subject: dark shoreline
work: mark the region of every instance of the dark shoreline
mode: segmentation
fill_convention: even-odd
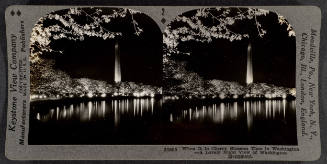
[[[163,104],[165,104],[165,108],[169,109],[171,105],[175,105],[187,107],[201,105],[206,105],[216,103],[230,103],[239,102],[237,103],[256,101],[260,101],[260,102],[268,100],[278,100],[278,101],[282,100],[291,101],[297,99],[294,97],[288,97],[284,99],[279,97],[270,99],[262,97],[246,98],[236,98],[238,99],[228,98],[223,99],[215,98],[210,98],[200,99],[202,98],[185,99],[181,98],[177,99],[168,99],[162,96],[162,95],[158,95],[154,97],[149,96],[145,97],[122,96],[110,97],[92,97],[94,98],[82,97],[67,98],[57,99],[43,99],[35,100],[30,102],[31,110],[31,111],[35,112],[39,111],[43,111],[43,107],[49,108],[53,108],[58,106],[59,104],[62,105],[67,105],[80,103],[92,101],[101,101],[122,100],[149,99],[153,99],[156,101],[163,100]]]
[[[95,97],[91,98],[85,97],[75,97],[71,98],[67,97],[68,98],[52,99],[39,99],[30,101],[31,104],[37,103],[52,102],[67,102],[71,103],[74,102],[93,101],[112,100],[117,100],[136,99],[148,99],[152,98],[157,99],[165,99],[168,101],[189,101],[216,102],[234,102],[251,101],[255,101],[274,100],[284,100],[282,99],[289,100],[295,100],[296,98],[292,96],[289,96],[285,98],[279,97],[271,98],[259,97],[239,98],[226,98],[222,99],[218,98],[191,98],[193,99],[185,98],[166,98],[165,96],[159,95],[154,96],[156,97],[146,96],[142,97],[126,96],[105,97]],[[172,97],[174,96],[169,96]]]

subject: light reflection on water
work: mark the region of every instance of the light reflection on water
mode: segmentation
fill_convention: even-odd
[[[48,113],[43,114],[39,113],[36,114],[36,119],[41,121],[58,120],[68,120],[77,118],[82,122],[95,121],[93,120],[105,119],[108,117],[113,116],[115,124],[116,125],[118,124],[120,119],[121,115],[129,114],[133,114],[134,117],[142,117],[144,112],[153,114],[154,110],[155,103],[157,103],[161,106],[161,101],[157,102],[153,98],[149,99],[134,99],[116,100],[104,101],[106,100],[98,101],[93,101],[83,102],[76,104],[64,105],[55,107],[50,109]]]
[[[243,116],[246,116],[247,125],[249,129],[252,127],[254,118],[257,118],[269,120],[279,119],[277,120],[286,119],[286,110],[294,110],[291,112],[295,112],[295,101],[277,100],[267,100],[265,101],[248,101],[242,102],[216,103],[208,105],[198,106],[191,108],[182,111],[182,119],[188,119],[189,121],[196,120],[208,120],[218,124],[223,124],[227,120],[236,120]],[[175,113],[170,115],[170,121],[180,119],[180,113]],[[289,105],[287,108],[287,104]]]
[[[167,122],[178,122],[207,121],[217,124],[222,124],[226,121],[236,121],[240,119],[246,119],[248,129],[252,128],[254,119],[277,120],[285,120],[287,116],[287,110],[292,110],[292,113],[295,112],[295,100],[291,101],[283,100],[248,101],[238,102],[221,102],[196,105],[187,105],[180,107],[176,110],[163,108],[162,100],[156,100],[153,98],[149,99],[130,99],[99,101],[91,101],[67,105],[63,105],[52,108],[47,112],[37,112],[34,118],[43,122],[46,122],[50,120],[78,120],[82,122],[88,122],[98,120],[105,120],[112,119],[115,126],[118,126],[122,117],[137,118],[141,118],[145,115],[150,116],[156,115],[157,118],[159,114],[160,119],[167,120]]]

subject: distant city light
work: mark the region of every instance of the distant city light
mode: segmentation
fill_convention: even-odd
[[[92,98],[93,97],[93,93],[90,92],[86,95],[90,98]]]
[[[31,101],[33,99],[37,99],[38,97],[38,95],[31,95],[30,97]]]
[[[164,99],[170,99],[170,96],[164,96]]]
[[[226,94],[222,93],[220,94],[219,95],[220,100],[221,99],[225,99],[225,95]]]
[[[144,91],[143,93],[142,91],[140,94],[140,97],[144,97],[145,95]]]
[[[236,95],[233,95],[233,98],[236,99],[238,98],[238,95],[234,94]]]
[[[270,94],[265,94],[265,97],[269,99],[273,98],[272,97],[272,95]]]
[[[134,91],[133,96],[138,97],[140,97],[140,94],[136,92],[135,93]]]
[[[286,99],[287,95],[286,97],[286,94],[283,94],[282,97],[284,99]]]

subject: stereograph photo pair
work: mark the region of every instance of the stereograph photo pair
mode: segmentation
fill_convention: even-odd
[[[319,159],[321,149],[319,123],[318,78],[321,10],[314,6],[121,6],[47,6],[17,5],[6,8],[6,25],[8,64],[8,106],[6,144],[6,157],[13,160],[183,160],[268,160],[309,161]]]

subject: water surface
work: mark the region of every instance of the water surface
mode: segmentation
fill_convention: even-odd
[[[217,144],[234,145],[259,144],[271,145],[275,144],[282,145],[297,145],[296,129],[295,100],[270,100],[222,102],[216,101],[202,101],[170,100],[150,98],[143,99],[130,99],[79,101],[69,102],[31,102],[31,110],[29,140],[29,144],[143,144]]]

